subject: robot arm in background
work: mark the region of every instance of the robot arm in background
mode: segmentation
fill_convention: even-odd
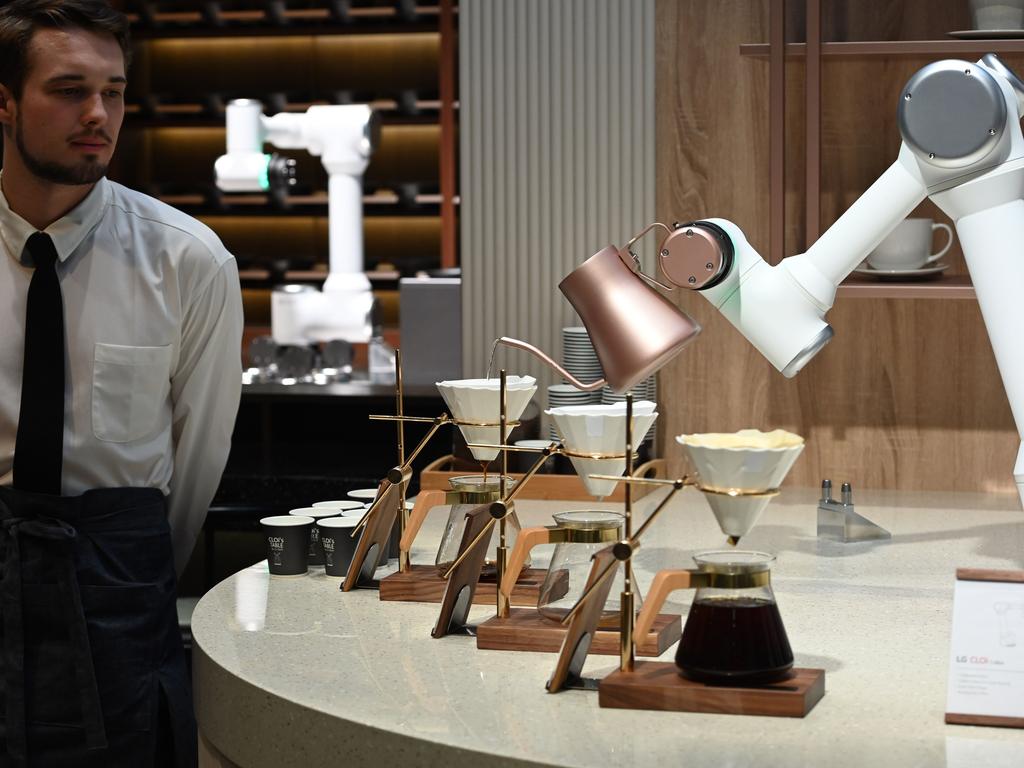
[[[215,162],[216,184],[226,192],[274,191],[294,184],[292,161],[263,153],[265,142],[283,149],[303,149],[320,158],[329,176],[328,200],[329,240],[329,273],[322,292],[275,292],[272,305],[273,335],[278,344],[302,344],[339,339],[351,342],[367,341],[371,335],[370,318],[373,298],[363,264],[362,177],[379,137],[379,118],[368,105],[312,106],[304,113],[282,113],[266,118],[260,101],[241,99],[230,102],[227,108],[227,152]]]
[[[661,269],[674,284],[699,291],[786,377],[793,377],[832,337],[833,331],[825,320],[840,282],[927,196],[955,223],[1018,431],[1024,439],[1024,358],[1018,342],[1024,325],[1024,146],[1019,118],[1024,112],[1024,84],[991,53],[976,63],[950,59],[929,64],[910,78],[901,95],[897,116],[903,141],[896,161],[807,251],[771,266],[754,250],[736,225],[720,218],[679,225],[662,245]],[[1015,464],[1015,479],[1024,504],[1024,445]]]

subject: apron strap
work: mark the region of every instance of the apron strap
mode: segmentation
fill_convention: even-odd
[[[71,546],[77,534],[74,527],[63,521],[48,517],[27,518],[10,516],[10,511],[0,501],[0,541],[4,549],[3,581],[0,594],[4,615],[4,655],[6,674],[6,714],[8,726],[7,747],[9,755],[21,765],[27,758],[27,740],[24,684],[24,633],[22,603],[21,558],[21,535],[56,543],[61,551],[58,586],[63,597],[69,624],[71,646],[87,748],[98,749],[108,747],[102,711]]]

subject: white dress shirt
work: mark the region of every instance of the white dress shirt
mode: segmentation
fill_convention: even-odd
[[[113,487],[157,488],[167,494],[176,566],[180,574],[191,552],[226,463],[241,390],[241,337],[243,320],[236,262],[210,228],[165,204],[103,178],[80,205],[44,230],[53,240],[59,259],[57,270],[63,295],[66,341],[66,378],[62,481],[62,495],[73,496],[90,489]],[[33,270],[25,245],[35,229],[11,210],[4,195],[0,196],[0,333],[0,484],[10,485],[20,406],[27,294]]]

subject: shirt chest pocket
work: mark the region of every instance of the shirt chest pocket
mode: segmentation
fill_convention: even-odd
[[[95,343],[92,395],[92,421],[94,434],[99,440],[111,442],[132,442],[152,435],[160,425],[162,415],[169,412],[170,371],[172,356],[172,346],[144,347]]]

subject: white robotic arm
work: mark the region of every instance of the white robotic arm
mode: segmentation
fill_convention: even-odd
[[[301,344],[339,339],[351,342],[368,341],[371,331],[369,316],[373,299],[363,267],[362,177],[377,141],[379,120],[368,105],[313,106],[304,113],[282,113],[266,118],[261,102],[239,98],[227,106],[227,152],[214,163],[217,186],[227,192],[264,191],[293,182],[291,162],[263,152],[265,142],[283,149],[303,149],[320,158],[328,175],[329,273],[322,292],[275,292],[272,304],[272,332],[278,344]]]
[[[1024,101],[1024,84],[991,53],[977,63],[949,59],[925,66],[911,78],[902,92],[897,116],[903,141],[896,162],[805,252],[771,266],[749,245],[740,229],[726,220],[712,219],[679,225],[661,246],[661,270],[672,283],[700,291],[786,377],[794,376],[832,337],[833,331],[824,318],[834,302],[837,285],[927,196],[955,223],[1019,434],[1024,438],[1024,360],[1018,340],[1024,325],[1024,145],[1020,124]],[[1024,445],[1015,464],[1015,479],[1024,504]]]

